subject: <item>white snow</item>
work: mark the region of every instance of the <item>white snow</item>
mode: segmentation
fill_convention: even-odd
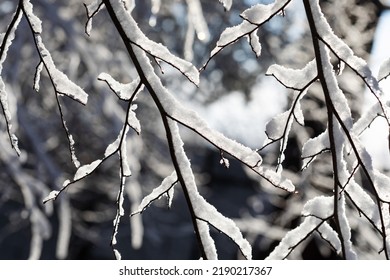
[[[259,37],[256,31],[253,31],[249,36],[249,42],[254,53],[255,53],[256,57],[260,57],[261,53],[261,49],[262,49],[259,39]]]
[[[291,0],[278,0],[273,3],[268,5],[258,4],[249,8],[242,13],[241,16],[244,20],[239,24],[235,26],[226,28],[221,34],[219,39],[216,44],[216,46],[211,52],[210,56],[212,57],[220,51],[226,46],[231,44],[235,42],[239,39],[248,35],[253,36],[255,35],[249,35],[258,29],[258,27],[266,22],[273,16],[282,10]],[[257,55],[260,55],[260,46],[257,42],[252,47]],[[251,41],[256,38],[251,38],[250,42]]]
[[[329,138],[328,134],[328,130],[327,130],[314,138],[310,138],[304,145],[302,149],[302,156],[301,154],[303,161],[302,166],[306,168],[309,164],[311,162],[315,159],[315,157],[326,150],[330,148]]]
[[[42,25],[40,19],[34,14],[32,9],[32,5],[29,0],[24,0],[24,8],[25,14],[33,30],[35,38],[36,45],[40,54],[41,59],[45,67],[48,72],[56,91],[61,94],[64,94],[78,101],[83,104],[87,103],[88,96],[83,89],[71,81],[69,79],[65,74],[57,69],[52,58],[50,52],[46,48],[44,44],[40,35],[42,31]]]
[[[216,47],[212,50],[210,55],[211,57],[213,56],[220,51],[226,46],[233,43],[239,39],[249,34],[257,29],[257,26],[250,23],[246,21],[244,21],[238,25],[231,27],[226,28],[221,34],[219,39],[216,44]]]
[[[121,188],[118,193],[117,204],[118,211],[117,215],[117,224],[119,227],[120,217],[124,216],[124,209],[123,205],[124,201],[124,190],[126,179],[127,178],[123,177],[121,179]]]
[[[111,4],[120,23],[125,31],[128,38],[131,42],[139,47],[148,53],[156,58],[166,62],[176,68],[192,82],[197,85],[199,85],[199,73],[197,69],[189,62],[174,55],[163,45],[155,42],[146,37],[139,27],[137,23],[128,12],[121,1],[110,1]]]
[[[298,245],[301,241],[314,232],[316,228],[318,228],[324,221],[314,217],[310,216],[305,218],[303,222],[297,227],[286,234],[275,249],[274,249],[266,259],[267,260],[275,260],[282,259],[286,258],[289,253],[293,250],[293,247]]]
[[[128,111],[128,115],[127,122],[129,126],[133,128],[136,133],[139,134],[141,133],[141,126],[140,122],[136,116],[135,112],[136,106],[134,105],[130,107]]]
[[[11,144],[13,148],[20,157],[21,153],[21,152],[18,145],[18,139],[16,135],[15,134],[11,134],[10,137]]]
[[[162,181],[163,182],[148,195],[144,197],[137,210],[131,213],[131,215],[134,215],[142,212],[154,201],[158,199],[163,195],[172,189],[174,189],[174,187],[178,180],[177,176],[175,171],[174,171]],[[170,200],[173,193],[170,193]]]
[[[272,185],[282,189],[288,192],[293,192],[295,191],[295,187],[292,182],[288,179],[283,178],[280,173],[276,173],[273,169],[264,167],[263,166],[259,166],[254,170],[257,172],[268,182],[272,184]]]
[[[231,9],[232,3],[233,0],[219,0],[220,3],[222,3],[225,9],[225,10],[229,11]]]
[[[377,79],[381,79],[380,84],[387,99],[390,97],[390,78],[382,79],[386,72],[385,69],[390,56],[389,46],[390,42],[390,38],[388,35],[388,28],[390,24],[390,11],[384,11],[381,15],[379,19],[373,43],[372,52],[370,58],[370,65],[374,73],[382,72]],[[372,156],[374,166],[379,169],[390,169],[390,159],[389,152],[383,152],[388,150],[388,125],[384,118],[377,118],[370,126],[370,127],[362,136],[364,144]],[[366,91],[365,93],[364,105],[362,109],[364,112],[368,111],[372,112],[371,116],[366,115],[366,119],[365,123],[369,123],[378,113],[382,113],[377,101],[370,92]],[[387,100],[387,106],[390,105]],[[381,66],[382,66],[382,70],[380,71]]]
[[[39,92],[40,86],[40,81],[41,73],[44,65],[41,60],[40,62],[36,68],[36,70],[35,74],[33,87],[36,92]]]
[[[188,21],[187,25],[187,29],[185,37],[184,46],[183,48],[184,58],[189,61],[192,61],[194,56],[194,50],[193,50],[195,35],[195,30],[192,22],[190,21]]]
[[[374,170],[374,174],[375,182],[374,180],[375,187],[381,200],[385,202],[390,203],[390,178],[382,173],[376,170]]]
[[[0,41],[2,46],[3,46],[2,50],[2,54],[0,58],[0,104],[6,121],[8,134],[13,148],[19,156],[20,152],[18,145],[18,138],[11,132],[12,128],[12,124],[11,123],[12,119],[12,115],[8,103],[8,97],[5,84],[1,75],[3,68],[3,64],[6,59],[9,47],[10,47],[15,37],[15,32],[20,22],[21,18],[21,14],[20,11],[17,15],[15,14],[16,19],[13,26],[8,26],[8,38],[3,33]]]
[[[255,84],[250,91],[249,100],[246,100],[244,92],[231,92],[212,103],[206,106],[192,102],[187,105],[197,111],[201,117],[207,121],[209,126],[213,129],[219,131],[226,136],[254,149],[261,147],[266,137],[265,133],[266,123],[273,117],[281,112],[287,104],[287,92],[278,82],[270,78],[261,81]]]
[[[334,211],[334,200],[333,196],[318,196],[306,202],[302,211],[302,215],[305,216],[314,216],[321,219],[327,219],[333,215]]]
[[[343,61],[350,67],[356,71],[370,89],[371,92],[377,96],[378,99],[381,94],[381,91],[379,87],[378,82],[372,74],[370,69],[366,61],[361,58],[356,56],[351,49],[345,42],[335,35],[321,10],[318,0],[310,0],[310,5],[311,11],[315,20],[316,30],[321,38],[327,45],[331,47],[333,52]]]
[[[266,134],[268,138],[264,142],[264,146],[275,141],[280,141],[280,147],[278,161],[278,169],[281,168],[281,165],[285,158],[284,152],[287,146],[287,142],[288,136],[290,132],[293,121],[293,115],[291,111],[292,107],[291,109],[283,113],[276,116],[269,121],[266,126]]]
[[[130,83],[124,84],[117,81],[109,74],[105,73],[101,73],[98,77],[98,80],[104,81],[108,84],[111,89],[120,99],[128,101],[133,95],[139,86],[140,84],[140,79],[139,77]],[[140,90],[139,88],[138,91]]]
[[[284,136],[287,136],[291,126],[293,119],[290,110],[289,110],[277,115],[270,120],[266,125],[266,132],[268,139],[264,140],[266,145],[269,141],[278,140]]]
[[[217,260],[218,258],[217,252],[216,248],[215,243],[210,234],[210,230],[209,225],[207,222],[201,220],[197,220],[196,222],[198,227],[202,243],[206,256],[208,260]]]
[[[90,0],[89,3],[86,3],[87,16],[88,18],[85,29],[86,34],[89,36],[90,36],[92,28],[92,22],[93,16],[97,14],[101,9],[103,6],[101,2],[103,1],[99,0]]]
[[[262,160],[261,156],[256,152],[245,146],[237,142],[226,137],[219,132],[211,129],[203,119],[195,112],[184,107],[176,100],[170,94],[169,99],[167,95],[163,101],[163,104],[168,114],[188,127],[192,128],[196,132],[211,143],[232,156],[237,158],[242,161],[250,167],[253,167],[261,164]]]
[[[47,196],[43,199],[43,203],[45,203],[51,200],[52,200],[56,199],[59,193],[59,191],[53,190],[55,191],[51,191],[48,196]]]
[[[351,229],[348,220],[346,210],[345,194],[341,192],[340,198],[338,204],[338,217],[340,228],[341,234],[343,237],[344,246],[345,250],[345,258],[348,260],[353,260],[357,259],[357,255],[354,249],[353,250],[353,245],[351,239]]]
[[[57,259],[65,259],[68,255],[69,246],[72,233],[72,212],[69,200],[66,196],[63,196],[61,200],[58,202],[59,206],[58,212],[59,214],[59,224],[57,242],[56,255]]]
[[[196,32],[197,36],[200,41],[207,42],[210,40],[210,36],[209,29],[208,30],[207,22],[204,17],[203,12],[200,1],[198,0],[186,0],[188,8],[188,21],[191,21]]]
[[[42,33],[42,23],[40,19],[33,13],[33,6],[30,2],[30,0],[23,0],[23,5],[25,13],[32,28],[34,32],[34,33],[38,34]]]
[[[380,219],[377,205],[376,204],[368,193],[358,184],[353,180],[351,180],[351,182],[346,186],[345,191],[347,192],[351,199],[356,205],[372,222],[374,224],[379,228],[381,227],[380,224]]]
[[[9,29],[11,26],[8,27],[8,36],[6,39],[5,34],[6,33],[2,33],[1,36],[0,40],[2,47],[3,45],[2,51],[2,55],[0,58],[0,75],[1,73],[3,68],[3,64],[6,59],[9,47],[10,47],[15,37],[15,32],[20,22],[22,14],[20,12],[17,16],[17,17],[14,24],[11,29]],[[4,41],[4,40],[6,40],[5,44]]]
[[[344,153],[345,149],[344,148],[345,142],[344,133],[341,128],[339,124],[337,123],[334,123],[333,128],[328,129],[333,129],[335,150],[334,152],[336,157],[336,165],[338,177],[334,179],[339,183],[338,189],[334,190],[338,192],[333,195],[337,195],[337,205],[335,205],[336,211],[335,215],[337,215],[338,219],[338,224],[340,228],[340,234],[342,237],[341,239],[343,243],[342,245],[345,251],[345,259],[357,259],[357,255],[353,248],[353,245],[351,239],[351,227],[350,227],[347,215],[346,210],[345,192],[343,191],[353,179],[347,169],[347,164],[345,160]],[[334,118],[333,116],[334,122],[336,122],[335,116]],[[355,141],[359,141],[356,138]]]
[[[268,138],[264,141],[264,145],[267,145],[275,141],[280,141],[280,145],[278,163],[278,167],[285,160],[284,152],[287,146],[287,139],[293,123],[294,119],[300,124],[304,126],[304,118],[302,110],[301,111],[300,101],[305,95],[307,93],[307,89],[311,82],[313,82],[317,75],[317,72],[315,60],[311,60],[303,69],[292,69],[276,64],[270,66],[267,71],[266,75],[270,75],[275,77],[277,81],[285,87],[290,89],[294,89],[294,97],[290,109],[283,113],[274,116],[266,125],[266,134]]]
[[[74,146],[75,142],[72,135],[67,131],[67,133],[69,144],[71,155],[71,159],[76,168],[78,168],[80,166],[80,162],[79,162],[75,152],[75,150]]]
[[[131,176],[132,172],[131,172],[127,158],[127,143],[126,138],[128,130],[129,130],[127,125],[126,128],[126,129],[122,139],[124,139],[123,140],[121,144],[120,151],[121,169],[122,168],[121,172],[123,176],[127,177]]]
[[[268,139],[265,140],[263,145],[265,146],[276,141],[280,141],[280,146],[279,153],[278,164],[277,168],[281,170],[281,165],[285,158],[284,152],[287,146],[288,138],[295,117],[298,122],[303,125],[304,123],[304,118],[303,113],[300,106],[300,101],[306,93],[307,91],[305,90],[301,92],[295,91],[293,101],[290,108],[285,112],[277,115],[270,120],[266,125],[266,134]]]
[[[378,81],[380,81],[387,78],[390,74],[390,58],[389,58],[383,62],[380,67],[378,75]]]
[[[324,43],[320,42],[319,46],[320,50],[322,66],[322,70],[324,74],[326,84],[333,106],[337,112],[347,129],[350,130],[352,129],[353,122],[350,108],[347,100],[344,94],[339,87],[335,72],[332,65],[328,47]]]
[[[295,89],[304,89],[317,75],[317,68],[316,63],[314,58],[302,69],[295,69],[287,68],[283,66],[275,64],[270,66],[267,71],[265,75],[271,75],[275,77],[281,84],[288,88]]]
[[[258,4],[244,11],[241,15],[243,18],[251,23],[258,25],[260,25],[267,21],[271,18],[276,14],[282,11],[283,9],[291,0],[276,0],[275,2],[267,5],[262,4]]]
[[[36,35],[36,41],[41,57],[46,68],[54,85],[55,89],[58,93],[66,95],[79,102],[83,104],[87,104],[88,97],[87,93],[79,86],[72,82],[64,73],[57,69],[52,58],[50,52],[46,48],[42,41],[41,37]]]
[[[102,160],[98,159],[100,160],[96,160],[89,164],[84,165],[79,167],[76,172],[74,176],[73,181],[76,181],[81,179],[87,176],[93,172],[102,162]]]
[[[317,230],[320,234],[322,238],[330,243],[337,253],[340,253],[341,251],[341,243],[337,232],[327,223],[323,223]]]
[[[114,253],[116,260],[121,260],[122,258],[120,252],[116,249],[112,250],[114,251]]]
[[[119,134],[116,140],[107,146],[106,151],[105,149],[104,157],[106,158],[118,151],[119,148],[121,144],[122,135],[123,131],[123,129],[122,129]],[[127,130],[127,127],[126,128]]]
[[[191,129],[197,133],[209,142],[221,150],[243,162],[246,165],[251,168],[261,176],[265,176],[263,168],[258,168],[262,161],[261,156],[255,151],[235,141],[228,138],[221,133],[210,128],[204,120],[194,111],[183,106],[162,84],[158,76],[154,72],[149,60],[141,49],[134,48],[134,50],[140,63],[146,78],[155,92],[164,110],[170,117]],[[290,191],[293,186],[291,181],[280,178],[280,175],[275,173],[272,177],[273,182],[279,181],[280,185],[276,186]],[[267,177],[271,176],[272,171],[268,170],[267,173]],[[279,180],[275,180],[278,176]]]
[[[0,77],[0,102],[6,121],[7,125],[7,129],[10,141],[13,148],[19,156],[21,154],[20,150],[18,146],[18,139],[16,135],[11,132],[12,128],[11,119],[12,119],[12,115],[10,110],[9,109],[8,102],[7,93],[5,89],[5,85],[1,76]]]
[[[119,192],[118,190],[117,203],[117,210],[116,215],[113,221],[113,223],[114,229],[112,234],[111,245],[113,246],[117,244],[117,241],[116,236],[117,236],[120,223],[121,217],[123,217],[125,212],[123,207],[124,199],[125,186],[126,182],[126,178],[122,176],[121,179],[121,186]],[[119,252],[115,247],[114,249],[114,253],[117,259],[120,260],[121,256]]]
[[[67,186],[72,182],[68,179],[64,181],[62,186],[65,187]]]
[[[224,157],[222,157],[220,161],[220,164],[226,167],[227,168],[229,168],[230,164],[229,160]]]

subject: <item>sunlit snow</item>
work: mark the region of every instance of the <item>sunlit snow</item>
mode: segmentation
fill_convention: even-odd
[[[370,153],[372,155],[374,167],[381,168],[390,169],[390,161],[388,135],[389,133],[385,120],[382,118],[377,118],[375,121],[363,135],[364,142],[367,149]],[[388,28],[390,25],[390,11],[385,11],[380,18],[377,28],[374,41],[370,62],[374,74],[379,73],[379,69],[383,62],[390,58],[390,38],[388,35]],[[390,77],[381,81],[380,84],[387,99],[390,99]],[[371,107],[376,101],[370,93],[366,92],[363,111]]]

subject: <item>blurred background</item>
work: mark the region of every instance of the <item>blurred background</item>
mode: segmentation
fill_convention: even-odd
[[[2,75],[5,82],[13,120],[13,129],[18,137],[21,156],[17,156],[10,146],[3,115],[0,119],[0,259],[115,259],[110,244],[116,210],[116,197],[120,187],[118,158],[112,157],[87,178],[70,186],[54,203],[42,204],[42,200],[52,190],[59,189],[65,179],[72,178],[76,170],[71,161],[68,142],[60,117],[54,91],[46,73],[42,72],[39,94],[33,90],[34,75],[39,59],[28,24],[23,17],[3,67]],[[264,125],[275,115],[287,109],[293,94],[264,73],[274,63],[293,68],[303,68],[313,57],[310,34],[301,1],[292,1],[283,15],[279,15],[258,30],[262,48],[261,56],[257,58],[245,38],[226,48],[210,61],[201,75],[200,88],[195,87],[173,68],[164,65],[159,74],[164,84],[182,102],[199,113],[213,128],[254,149],[261,149],[266,138]],[[305,202],[316,195],[332,193],[332,172],[329,155],[323,155],[307,169],[302,171],[300,154],[303,143],[326,129],[326,113],[321,88],[313,86],[302,102],[306,126],[293,125],[283,166],[285,174],[296,184],[298,193],[290,194],[263,184],[239,163],[231,159],[229,169],[220,164],[221,153],[192,132],[181,127],[186,150],[190,158],[201,194],[223,214],[234,220],[252,245],[254,259],[264,259],[288,231],[300,224],[300,213]],[[131,82],[136,76],[136,72],[105,9],[94,17],[91,35],[87,36],[84,31],[87,18],[85,9],[80,0],[33,0],[34,11],[44,23],[42,37],[58,68],[90,95],[86,107],[65,97],[60,99],[66,123],[75,141],[75,152],[82,165],[103,158],[106,147],[116,139],[125,118],[126,104],[119,100],[97,76],[104,71],[123,83]],[[139,136],[131,130],[128,135],[128,158],[132,174],[126,185],[125,214],[119,227],[118,246],[123,259],[198,259],[200,255],[187,207],[180,188],[176,188],[172,207],[168,208],[164,198],[154,203],[142,215],[128,216],[149,193],[173,170],[163,128],[157,109],[146,90],[138,95],[136,112],[143,130]],[[168,47],[171,52],[190,61],[199,69],[205,64],[223,29],[241,23],[240,12],[257,3],[270,3],[274,1],[236,0],[227,12],[219,1],[193,0],[136,1],[132,14],[145,34],[151,39]],[[389,46],[388,41],[377,43],[379,22],[385,20],[385,8],[380,1],[340,0],[323,0],[320,4],[335,33],[343,39],[357,55],[377,65],[373,57],[390,57],[376,46]],[[380,258],[381,241],[370,225],[355,212],[351,222],[356,250],[362,258],[371,259]],[[366,102],[362,81],[348,68],[338,80],[349,101],[354,116],[360,116]],[[294,259],[333,259],[337,257],[319,236],[313,235],[304,241],[288,258]],[[236,246],[221,233],[213,232],[220,259],[242,259]],[[5,32],[12,19],[18,1],[0,0],[0,33]],[[260,151],[266,164],[277,164],[277,143]],[[385,158],[374,162],[387,170]]]

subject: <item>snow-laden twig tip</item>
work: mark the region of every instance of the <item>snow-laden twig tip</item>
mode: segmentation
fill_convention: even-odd
[[[83,3],[86,9],[88,19],[85,25],[85,33],[89,36],[90,36],[92,28],[92,20],[95,15],[99,12],[104,5],[103,4],[101,0],[93,0],[88,4]]]
[[[390,76],[390,58],[389,58],[383,62],[380,67],[378,77],[378,81],[381,81],[385,79],[389,76]]]
[[[55,200],[58,196],[60,192],[55,190],[53,191],[51,191],[48,196],[46,196],[43,200],[43,202],[44,204],[48,202],[48,201]]]
[[[150,194],[143,198],[143,199],[137,210],[132,213],[131,216],[138,214],[142,212],[154,201],[160,198],[163,194],[167,194],[169,195],[169,191],[175,186],[178,181],[177,175],[175,171],[172,173],[163,180],[160,186],[154,189]],[[169,199],[173,199],[170,197],[172,196],[168,196]]]

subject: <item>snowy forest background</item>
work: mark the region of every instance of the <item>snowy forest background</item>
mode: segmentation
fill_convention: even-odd
[[[387,78],[390,72],[389,42],[379,42],[378,25],[389,8],[384,1],[337,0],[245,1],[162,0],[138,1],[126,0],[82,1],[28,0],[12,1],[0,0],[0,92],[2,113],[0,128],[0,259],[214,259],[285,259],[390,259],[390,224],[389,133],[390,123]],[[376,59],[373,51],[381,47],[389,52]]]

